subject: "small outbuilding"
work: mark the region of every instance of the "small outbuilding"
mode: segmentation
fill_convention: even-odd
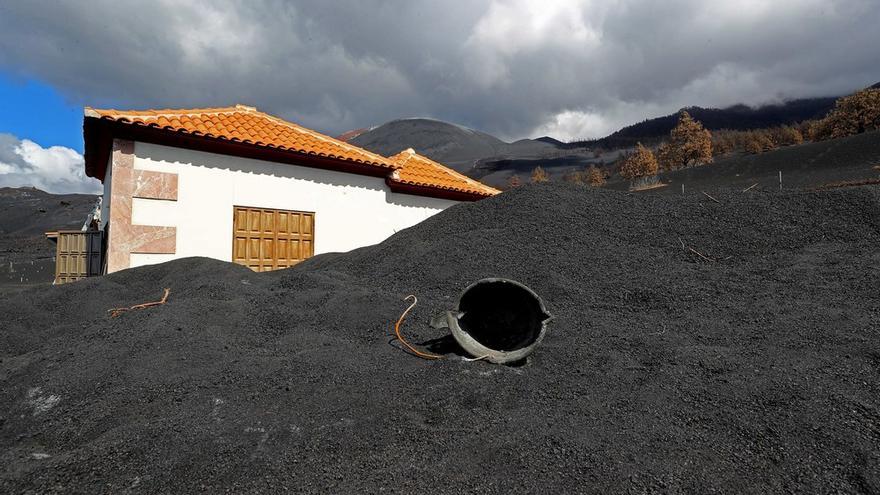
[[[103,200],[92,224],[101,235],[101,274],[188,256],[203,256],[239,263],[259,272],[289,267],[316,254],[349,250],[378,242],[461,201],[476,201],[500,192],[407,149],[390,159],[243,105],[219,108],[126,111],[86,108],[84,120],[85,174],[103,181]]]

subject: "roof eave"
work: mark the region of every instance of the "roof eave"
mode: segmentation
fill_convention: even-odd
[[[393,192],[451,200],[456,201],[476,201],[487,198],[493,195],[445,189],[441,188],[408,184],[396,181],[390,178],[386,178],[386,183]]]
[[[111,131],[107,125],[98,118],[89,114],[90,109],[86,109],[83,124],[84,152],[85,172],[88,177],[92,177],[101,180],[103,183],[106,172],[106,168],[112,149],[112,142],[113,136]]]
[[[288,149],[283,149],[198,135],[104,118],[97,118],[89,115],[87,110],[84,121],[85,159],[85,170],[87,175],[103,181],[106,173],[106,168],[112,149],[112,139],[124,139],[195,150],[261,160],[357,174],[384,178],[398,166],[337,159],[324,156],[307,154]]]

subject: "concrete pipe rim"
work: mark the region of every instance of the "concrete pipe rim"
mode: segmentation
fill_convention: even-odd
[[[454,338],[462,348],[472,356],[500,364],[516,362],[522,360],[532,353],[542,342],[546,333],[546,325],[552,318],[543,301],[531,288],[515,280],[494,277],[477,280],[464,289],[459,297],[455,313],[449,312],[448,324]],[[479,303],[493,307],[478,309],[470,306]],[[501,296],[513,297],[513,301],[498,302]],[[495,324],[508,325],[504,328],[495,328]],[[490,293],[482,294],[479,289],[486,289]],[[480,297],[488,297],[490,300],[481,300]],[[480,313],[481,309],[489,314]],[[493,319],[501,319],[494,323]]]

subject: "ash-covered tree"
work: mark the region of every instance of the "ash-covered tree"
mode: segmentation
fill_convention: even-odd
[[[547,182],[551,179],[549,175],[542,167],[538,166],[533,169],[531,176],[531,181],[534,183]]]
[[[752,154],[756,154],[771,150],[776,147],[774,143],[770,138],[767,133],[760,130],[755,131],[750,131],[747,135],[744,147],[745,151]]]
[[[510,176],[507,181],[508,188],[514,188],[519,187],[522,183],[519,175],[517,174],[513,174],[515,175]]]
[[[798,130],[801,134],[804,140],[809,141],[817,141],[817,133],[820,121],[816,120],[807,120],[799,123],[798,126]]]
[[[645,147],[640,143],[638,143],[635,151],[623,159],[619,166],[619,172],[622,177],[631,180],[637,178],[655,176],[658,172],[658,162],[653,152]]]
[[[659,163],[663,170],[673,170],[688,166],[709,163],[713,162],[712,145],[712,134],[704,128],[702,124],[691,117],[688,112],[682,110],[677,126],[671,130],[669,141],[662,144],[658,150]]]
[[[769,130],[770,138],[777,147],[782,146],[788,146],[802,144],[804,140],[803,135],[799,129],[789,126],[779,126]]]
[[[595,187],[599,187],[605,184],[606,181],[604,173],[599,168],[594,165],[589,166],[584,173],[585,178],[585,182],[590,186]]]
[[[712,145],[713,155],[718,156],[724,155],[731,152],[735,149],[735,142],[731,132],[713,132],[712,139]]]
[[[880,89],[866,89],[838,99],[835,104],[835,108],[818,125],[816,131],[817,139],[833,139],[862,133],[874,130],[880,129]]]
[[[583,173],[577,170],[572,170],[563,175],[563,181],[574,184],[583,185],[584,183],[584,177]]]

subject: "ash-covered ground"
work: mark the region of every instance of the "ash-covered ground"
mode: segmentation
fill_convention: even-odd
[[[819,192],[710,191],[720,204],[700,195],[637,195],[556,184],[526,186],[479,203],[458,205],[373,247],[315,258],[289,270],[259,275],[239,266],[206,259],[186,259],[61,286],[26,290],[0,300],[0,492],[12,493],[366,492],[420,493],[725,492],[877,493],[880,489],[880,187],[870,186]],[[464,361],[453,351],[442,361],[426,361],[405,353],[392,337],[392,325],[406,306],[402,297],[413,293],[421,299],[401,329],[412,341],[424,343],[445,336],[427,325],[430,317],[453,306],[461,289],[482,277],[509,277],[533,287],[555,317],[543,344],[524,366],[511,367]],[[159,299],[165,286],[172,289],[168,304],[109,317],[106,309]]]

